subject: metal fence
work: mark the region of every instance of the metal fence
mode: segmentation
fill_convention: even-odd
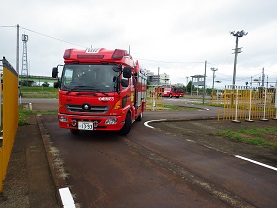
[[[147,93],[146,110],[155,111],[162,111],[164,110],[164,106],[162,98],[162,93],[163,95],[162,88],[160,87],[150,86],[149,88],[148,86]]]
[[[3,58],[2,63],[3,68],[1,72],[1,88],[0,92],[1,96],[0,103],[1,108],[0,111],[1,117],[0,121],[1,127],[0,154],[0,194],[3,190],[3,182],[5,178],[8,165],[17,129],[18,125],[18,74],[5,58]]]
[[[276,88],[254,87],[226,86],[224,90],[220,91],[213,91],[212,96],[211,105],[216,106],[223,106],[223,111],[219,111],[219,117],[224,119],[237,121],[240,120],[252,121],[254,119],[266,120],[272,118],[277,120],[276,113],[277,106],[276,97],[277,99],[276,92]]]

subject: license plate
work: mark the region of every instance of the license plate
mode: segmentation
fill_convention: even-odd
[[[78,129],[81,130],[93,130],[93,122],[78,122]]]

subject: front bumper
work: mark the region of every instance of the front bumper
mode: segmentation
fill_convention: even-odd
[[[119,130],[124,126],[126,114],[115,116],[90,116],[76,115],[58,114],[58,119],[60,128],[74,129],[78,130],[78,123],[79,121],[88,122],[93,122],[93,130],[98,130],[115,131]]]

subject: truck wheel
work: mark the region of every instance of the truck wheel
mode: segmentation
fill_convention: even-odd
[[[173,97],[171,93],[169,96],[171,99]]]
[[[80,130],[74,129],[70,129],[70,132],[73,134],[78,134]]]
[[[139,114],[136,120],[137,121],[141,121],[143,116],[143,112],[141,112],[140,115]]]
[[[131,126],[132,122],[130,113],[127,113],[124,126],[122,128],[119,132],[120,135],[126,135],[130,132],[131,128]]]

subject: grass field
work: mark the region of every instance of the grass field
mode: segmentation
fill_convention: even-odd
[[[227,130],[217,131],[217,135],[232,139],[239,142],[251,144],[256,145],[260,145],[266,147],[270,147],[276,150],[277,150],[277,141],[276,137],[277,133],[277,127],[273,127],[261,128],[253,127],[250,129],[243,129],[243,128],[237,131]]]
[[[32,86],[30,87],[22,86],[21,85],[20,90],[21,94],[23,98],[58,98],[58,89],[57,89],[53,87]]]

